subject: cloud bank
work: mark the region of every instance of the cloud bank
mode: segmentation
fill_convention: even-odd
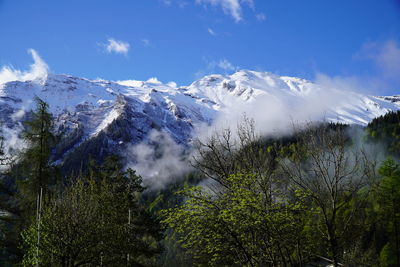
[[[210,127],[204,127],[195,134],[202,140],[207,140],[215,131],[220,133],[225,129],[231,129],[235,136],[238,126],[243,120],[246,117],[255,121],[256,129],[261,136],[280,136],[292,133],[294,124],[299,125],[312,121],[323,121],[328,114],[329,116],[330,109],[336,105],[342,105],[352,100],[346,99],[346,92],[332,90],[325,88],[315,92],[304,98],[298,96],[280,95],[260,95],[253,101],[246,103],[238,101],[232,107],[222,111],[215,120]]]

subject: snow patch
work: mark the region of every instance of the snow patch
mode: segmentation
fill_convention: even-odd
[[[94,136],[101,132],[104,129],[116,119],[118,118],[120,114],[116,109],[112,109],[111,111],[106,114],[104,118],[98,126],[91,135],[92,136]]]

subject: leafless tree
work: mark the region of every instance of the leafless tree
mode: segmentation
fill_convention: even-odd
[[[369,178],[372,174],[374,169],[366,154],[361,148],[353,147],[349,148],[350,140],[346,132],[346,127],[340,125],[335,127],[328,125],[317,126],[309,124],[305,129],[298,130],[296,134],[299,138],[297,145],[293,147],[293,154],[281,160],[281,165],[284,173],[290,180],[295,185],[303,190],[309,195],[316,208],[321,212],[322,222],[319,228],[323,237],[328,243],[329,250],[333,260],[334,266],[338,266],[343,252],[342,240],[351,230],[351,226],[356,214],[362,202],[360,199],[360,190],[367,185]],[[361,201],[354,202],[357,198]]]
[[[261,136],[256,132],[254,120],[248,118],[244,116],[243,120],[238,123],[236,133],[229,129],[224,129],[221,133],[216,132],[205,141],[197,140],[195,144],[196,152],[192,162],[193,166],[207,177],[212,179],[224,187],[228,187],[227,179],[230,175],[238,173],[246,173],[250,172],[259,177],[258,181],[264,190],[269,191],[271,186],[271,177],[275,160],[273,156],[268,152]]]

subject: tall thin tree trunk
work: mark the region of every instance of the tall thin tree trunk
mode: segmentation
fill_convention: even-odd
[[[398,229],[398,225],[396,215],[396,211],[395,206],[396,204],[393,196],[392,199],[393,215],[395,235],[396,253],[396,260],[397,266],[400,266],[400,255],[399,246],[400,248],[399,242]],[[392,196],[394,193],[395,192],[392,192]]]
[[[38,267],[39,265],[39,255],[40,237],[40,225],[41,217],[42,203],[42,199],[43,191],[41,187],[40,189],[40,193],[38,193],[37,208],[37,243],[36,260],[36,266]]]

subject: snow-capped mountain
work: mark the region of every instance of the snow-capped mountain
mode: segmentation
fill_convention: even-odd
[[[145,140],[154,129],[169,134],[177,144],[188,144],[195,130],[211,124],[222,116],[228,117],[233,113],[256,109],[258,118],[268,114],[274,114],[276,108],[292,118],[307,119],[322,119],[347,123],[365,125],[371,120],[392,110],[400,109],[400,96],[375,97],[341,90],[341,88],[330,88],[299,78],[279,76],[269,73],[242,70],[231,75],[208,75],[188,86],[178,87],[173,83],[164,84],[154,79],[143,81],[130,80],[117,82],[101,80],[92,80],[64,75],[49,74],[39,79],[8,82],[0,85],[0,118],[3,123],[3,131],[9,147],[17,145],[17,137],[23,126],[22,122],[34,105],[34,95],[49,103],[50,110],[55,117],[58,131],[64,133],[64,137],[56,152],[58,160],[64,160],[67,153],[82,153],[88,150],[92,153],[99,154],[125,148],[129,144],[136,144]]]
[[[396,110],[400,108],[400,97],[396,96],[376,97],[343,90],[330,86],[318,84],[299,78],[294,77],[280,76],[265,72],[245,71],[239,71],[230,76],[216,75],[209,75],[195,82],[186,88],[188,93],[201,98],[214,104],[215,110],[226,111],[244,103],[250,105],[254,104],[261,105],[271,102],[286,109],[293,109],[286,112],[292,117],[298,118],[294,112],[302,112],[303,119],[323,119],[329,121],[365,125],[374,118],[382,115],[386,113],[390,110]],[[257,111],[266,113],[272,112],[271,107],[267,106],[258,108]]]

